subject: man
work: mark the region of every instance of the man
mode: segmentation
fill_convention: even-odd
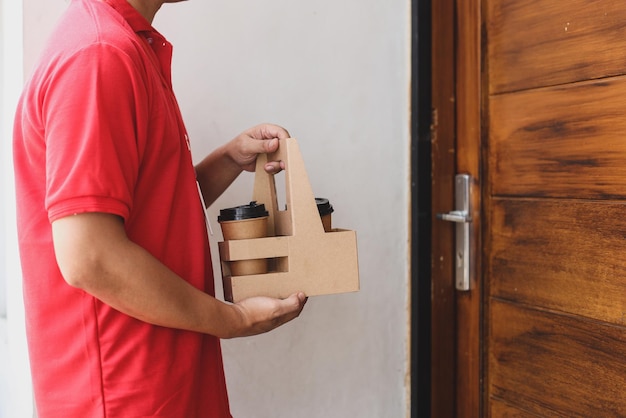
[[[171,46],[151,25],[153,17],[166,0],[72,0],[49,42],[23,94],[16,115],[14,145],[20,250],[22,259],[29,349],[38,417],[43,418],[155,417],[180,418],[230,417],[219,339],[264,333],[298,316],[307,300],[301,292],[284,300],[256,297],[232,305],[214,299],[213,278],[203,210],[197,185],[209,206],[243,170],[253,170],[257,153],[276,151],[278,139],[290,136],[284,128],[262,124],[241,134],[193,166],[185,127],[170,83]],[[281,171],[281,162],[270,162],[265,168],[270,172]]]

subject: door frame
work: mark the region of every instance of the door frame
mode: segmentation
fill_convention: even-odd
[[[412,38],[411,47],[411,173],[411,265],[411,330],[410,371],[411,375],[410,398],[410,411],[413,418],[430,416],[431,370],[431,337],[430,333],[431,319],[430,293],[431,289],[431,193],[431,137],[430,133],[431,119],[431,41],[431,0],[411,0],[411,15]]]
[[[480,417],[482,413],[482,302],[483,298],[481,237],[482,153],[481,107],[482,103],[481,4],[480,0],[450,0],[428,1],[413,0],[412,99],[412,220],[412,295],[413,307],[411,412],[413,417]],[[454,202],[454,176],[459,173],[471,174],[473,180],[471,202],[472,219],[471,234],[472,259],[469,292],[457,292],[454,285],[454,226],[435,218],[436,214],[452,210]]]

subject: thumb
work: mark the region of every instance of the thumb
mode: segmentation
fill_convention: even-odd
[[[274,139],[267,140],[263,140],[262,142],[264,149],[265,150],[261,152],[270,153],[277,151],[279,147],[279,139],[277,138],[272,138]]]
[[[277,138],[269,139],[258,139],[248,136],[246,136],[244,140],[245,142],[245,146],[244,151],[246,155],[252,155],[256,156],[257,154],[270,153],[274,152],[279,148],[279,143]]]

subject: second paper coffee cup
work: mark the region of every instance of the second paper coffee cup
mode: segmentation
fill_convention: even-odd
[[[267,223],[269,214],[263,205],[253,201],[248,204],[220,210],[220,214],[218,218],[222,231],[225,240],[237,240],[267,237]],[[268,269],[267,263],[267,259],[252,259],[252,260],[230,261],[231,276],[240,276],[267,273]]]
[[[319,214],[321,218],[325,233],[326,232],[330,232],[332,229],[332,215],[331,215],[334,211],[333,207],[330,203],[328,199],[324,198],[315,198],[316,203]]]

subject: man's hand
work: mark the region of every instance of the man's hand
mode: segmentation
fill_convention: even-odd
[[[215,150],[196,165],[196,176],[201,188],[205,200],[205,204],[208,208],[232,183],[238,177],[242,171],[254,171],[256,167],[256,159],[258,154],[275,152],[279,146],[279,139],[286,139],[290,136],[287,130],[279,126],[270,124],[261,124],[243,132],[230,141]],[[265,170],[272,175],[279,172],[285,168],[283,161],[272,161],[265,164]]]
[[[275,152],[278,148],[278,139],[282,139],[289,138],[289,133],[283,128],[276,125],[266,124],[262,124],[247,130],[236,137],[227,144],[227,155],[240,167],[244,170],[252,172],[256,167],[256,158],[258,154]],[[268,173],[276,173],[284,168],[284,163],[280,161],[273,161],[266,164],[265,168]]]
[[[307,299],[304,293],[296,293],[283,300],[266,297],[254,297],[243,300],[232,306],[241,313],[243,329],[235,336],[247,336],[261,334],[272,330],[298,317],[306,303]]]

